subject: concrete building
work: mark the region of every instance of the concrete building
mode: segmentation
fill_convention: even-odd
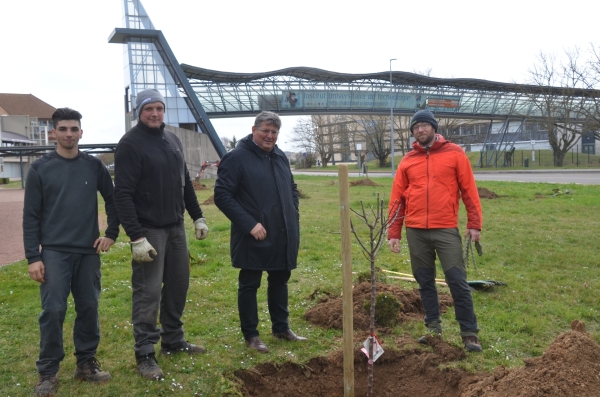
[[[31,94],[0,93],[0,141],[2,147],[21,146],[43,146],[48,145],[48,133],[52,130],[53,126],[51,117],[56,109],[50,105]],[[26,175],[29,165],[34,158],[24,157],[21,162],[19,157],[0,157],[0,177],[6,177],[20,180],[22,175]]]

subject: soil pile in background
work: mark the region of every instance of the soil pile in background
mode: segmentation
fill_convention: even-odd
[[[314,324],[324,328],[331,328],[342,329],[343,321],[342,310],[343,300],[341,296],[332,296],[329,294],[323,294],[319,297],[320,302],[305,313],[304,318]],[[401,312],[399,314],[399,321],[414,320],[422,321],[424,314],[418,289],[407,290],[395,285],[377,283],[376,287],[377,293],[387,293],[393,295],[402,306]],[[365,304],[370,303],[371,286],[370,282],[364,282],[354,286],[353,293],[353,320],[354,328],[358,330],[368,330],[370,323],[369,312]],[[439,293],[440,307],[442,313],[446,311],[447,307],[454,305],[450,295]],[[319,291],[315,291],[310,298],[315,298],[319,295]]]
[[[423,395],[435,397],[528,397],[536,396],[555,397],[594,397],[600,395],[600,347],[582,328],[582,322],[575,322],[573,328],[577,330],[559,335],[541,357],[524,360],[526,366],[509,370],[498,366],[492,373],[474,374],[455,368],[439,368],[440,364],[464,359],[466,354],[463,349],[448,344],[438,337],[430,338],[431,347],[419,347],[418,343],[409,336],[403,335],[398,338],[393,351],[389,346],[383,345],[385,352],[375,363],[373,395],[380,397],[410,397]],[[244,396],[272,397],[277,396],[297,397],[312,396],[343,397],[343,357],[341,351],[337,351],[326,357],[315,358],[301,365],[287,362],[282,364],[265,363],[251,369],[236,371],[235,375],[243,382],[242,391]],[[355,383],[355,396],[362,396],[367,394],[367,358],[358,348],[354,351]]]
[[[489,189],[481,187],[478,187],[477,190],[478,190],[479,196],[480,198],[493,199],[499,198],[501,196],[499,196],[494,192],[489,190]]]
[[[214,204],[214,195],[211,195],[210,197],[200,204],[205,205]]]
[[[206,185],[198,182],[196,181],[191,181],[193,182],[194,190],[204,190],[208,189]]]
[[[361,179],[352,181],[350,182],[350,186],[382,186],[374,182],[368,178],[364,178],[366,179]]]

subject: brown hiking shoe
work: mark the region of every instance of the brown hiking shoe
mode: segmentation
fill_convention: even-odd
[[[81,364],[78,364],[75,373],[74,377],[77,379],[94,383],[103,383],[108,381],[112,378],[108,371],[101,371],[100,364],[97,359],[94,357],[86,361]]]
[[[49,397],[53,396],[56,392],[58,384],[58,378],[56,374],[50,375],[40,375],[38,381],[35,386],[34,391],[34,396]]]
[[[167,355],[180,353],[183,352],[190,354],[203,354],[207,350],[203,346],[199,345],[195,345],[185,341],[182,345],[176,348],[172,348],[164,346],[161,346],[160,354],[167,354]]]
[[[480,352],[482,351],[482,347],[479,340],[477,336],[465,336],[467,337],[462,337],[462,339],[465,349],[469,352]]]
[[[140,374],[144,378],[152,380],[156,380],[163,379],[164,375],[162,369],[158,366],[156,358],[154,353],[136,357],[137,367]]]

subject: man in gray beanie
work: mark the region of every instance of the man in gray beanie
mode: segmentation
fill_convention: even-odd
[[[442,335],[442,328],[436,282],[436,256],[438,257],[454,302],[456,319],[460,326],[460,333],[465,349],[470,352],[483,351],[478,336],[478,327],[470,289],[466,279],[466,270],[462,253],[462,243],[458,228],[459,198],[463,201],[467,211],[467,222],[465,235],[474,242],[479,241],[482,227],[482,213],[478,192],[469,160],[461,148],[437,134],[438,124],[432,112],[424,109],[414,114],[409,128],[416,140],[413,144],[413,150],[403,157],[395,176],[390,197],[390,211],[398,210],[397,216],[388,229],[388,243],[392,252],[399,253],[401,246],[400,242],[403,223],[406,227],[406,234],[413,275],[418,283],[425,314],[424,322],[430,335],[419,338],[420,343],[429,344],[431,335]]]
[[[165,101],[163,95],[155,89],[147,89],[138,93],[136,98],[137,124],[124,135],[118,144],[115,153],[115,186],[114,201],[120,221],[131,241],[132,259],[132,320],[135,343],[134,348],[138,370],[143,377],[150,379],[165,378],[156,360],[154,345],[161,341],[161,354],[172,354],[183,352],[197,354],[205,352],[205,348],[185,341],[181,318],[184,310],[189,283],[189,257],[183,216],[186,209],[194,222],[196,238],[201,240],[207,237],[208,231],[183,155],[183,149],[180,140],[164,125]],[[157,327],[159,312],[161,328]]]

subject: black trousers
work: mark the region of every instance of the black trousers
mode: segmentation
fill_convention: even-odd
[[[239,273],[238,294],[238,309],[240,318],[241,328],[243,335],[246,340],[259,335],[257,328],[259,321],[258,314],[257,291],[261,284],[262,275],[263,271],[241,269]],[[268,285],[267,289],[268,307],[271,320],[273,333],[282,333],[289,329],[288,319],[289,315],[288,306],[288,281],[291,275],[291,271],[281,270],[283,271],[267,271],[268,275],[267,279]]]

